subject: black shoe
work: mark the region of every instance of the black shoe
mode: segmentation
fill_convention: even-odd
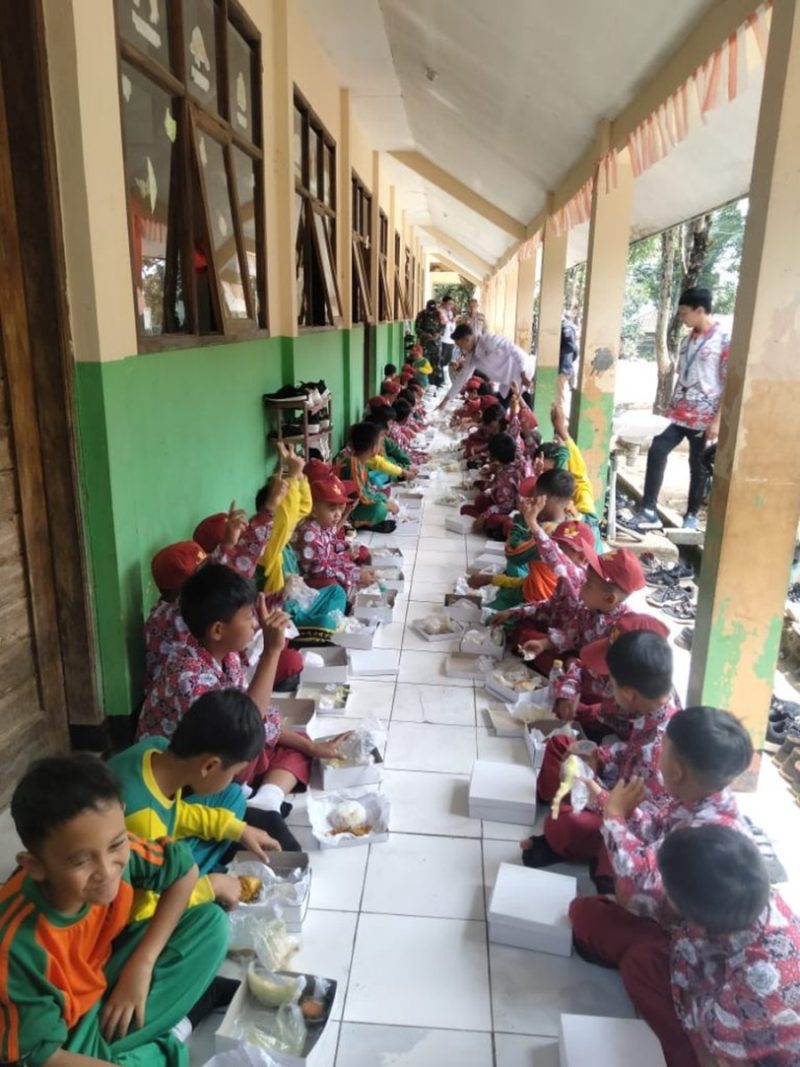
[[[289,815],[293,809],[293,804],[287,801],[284,801],[281,806],[280,813],[281,817],[284,819],[288,818]]]
[[[304,404],[306,397],[305,390],[299,387],[290,385],[285,385],[275,392],[263,394],[263,401],[266,403],[277,400],[297,400]]]
[[[675,644],[688,651],[691,651],[694,631],[693,627],[685,627],[675,639]]]
[[[563,861],[563,857],[556,853],[549,844],[544,836],[533,836],[533,844],[528,848],[522,851],[522,859],[523,865],[533,868],[542,868],[556,864]]]
[[[365,530],[378,533],[391,533],[395,531],[397,526],[396,521],[387,519],[382,522],[370,526],[362,527]]]
[[[678,585],[660,587],[646,597],[646,602],[650,605],[655,607],[662,608],[668,604],[675,603],[682,600],[690,600],[690,595],[689,591]]]
[[[653,510],[642,508],[632,514],[631,518],[618,517],[618,524],[635,532],[643,533],[655,530],[661,530],[663,525],[656,512]]]
[[[219,1008],[226,1007],[230,1004],[240,985],[240,980],[216,976],[206,991],[189,1011],[187,1015],[193,1029],[204,1019]]]
[[[576,955],[586,962],[594,965],[613,970],[617,970],[617,967],[595,954],[573,936],[573,945]]]

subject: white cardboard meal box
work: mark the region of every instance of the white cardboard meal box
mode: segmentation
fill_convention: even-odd
[[[276,1009],[269,1009],[260,1004],[250,992],[245,978],[235,993],[215,1034],[215,1051],[219,1053],[237,1050],[243,1042],[242,1034],[247,1031],[250,1020],[254,1022],[265,1013],[276,1014]],[[336,980],[328,980],[328,988],[325,1000],[326,1010],[321,1019],[308,1022],[306,1041],[302,1052],[298,1055],[270,1050],[268,1056],[280,1067],[327,1067],[327,1061],[322,1059],[325,1049],[320,1047],[322,1035],[330,1018],[337,987]],[[296,977],[298,972],[280,971],[275,973]],[[304,975],[309,985],[313,990],[313,976]]]
[[[304,852],[275,852],[270,854],[269,866],[279,875],[283,871],[289,872],[299,868],[307,874],[307,887],[300,904],[292,904],[282,901],[245,904],[241,902],[237,907],[236,912],[270,918],[275,916],[277,907],[280,911],[280,915],[290,933],[300,933],[309,906],[311,882],[313,875],[308,854]],[[256,855],[247,851],[241,851],[236,853],[229,867],[229,873],[235,874],[237,864],[252,862],[262,863]]]
[[[416,511],[422,508],[424,498],[424,494],[420,491],[410,490],[396,490],[395,494],[400,502],[410,511]]]
[[[444,615],[469,627],[481,625],[481,609],[479,597],[474,598],[470,596],[459,596],[455,594],[446,594],[445,599]]]
[[[357,631],[339,631],[331,635],[331,640],[337,647],[366,650],[373,648],[375,636],[380,624],[377,619],[370,622],[364,622],[362,628]]]
[[[404,561],[402,550],[394,546],[387,545],[385,546],[375,547],[371,548],[371,562],[369,565],[373,570],[378,571],[398,568],[402,569]]]
[[[308,813],[313,837],[320,849],[344,848],[383,843],[389,840],[390,803],[387,795],[373,788],[364,789],[350,788],[343,791],[312,793],[308,800]],[[335,806],[343,800],[356,800],[366,807],[368,820],[372,828],[371,832],[359,837],[349,833],[331,834],[331,828],[328,816]]]
[[[414,621],[411,625],[415,633],[425,640],[432,643],[437,643],[449,641],[460,640],[464,631],[464,625],[449,616],[446,611],[442,611],[442,617],[452,629],[445,632],[437,633],[428,633],[422,629],[421,623],[424,622],[422,618]],[[430,612],[431,615],[439,614],[436,612]]]
[[[495,554],[482,553],[467,565],[467,573],[471,575],[481,573],[501,573],[505,568],[505,557]]]
[[[460,651],[465,654],[479,656],[487,656],[497,660],[503,660],[505,653],[505,641],[502,629],[496,630],[488,628],[472,628],[465,633],[461,641]],[[492,635],[498,631],[503,638],[499,644],[492,640]]]
[[[301,675],[301,682],[344,683],[348,678],[348,666],[347,651],[338,645],[316,647],[306,650],[320,656],[324,661],[323,666],[305,665]]]
[[[505,557],[505,543],[500,541],[488,540],[484,543],[483,552],[488,555]]]
[[[523,725],[519,719],[511,715],[506,705],[490,705],[486,712],[497,737],[504,737],[519,738],[523,733]]]
[[[561,1014],[560,1019],[559,1050],[561,1067],[584,1067],[588,1064],[595,1067],[665,1067],[665,1060],[660,1042],[647,1024],[641,1019],[622,1019],[581,1015]]]
[[[479,658],[459,653],[452,653],[447,656],[444,666],[444,672],[446,676],[455,678],[482,681],[485,673],[479,663]]]
[[[380,750],[376,747],[372,751],[373,763],[354,766],[333,766],[327,761],[315,761],[314,765],[315,775],[315,781],[323,791],[327,792],[378,785],[382,782],[384,773],[384,762]],[[336,735],[318,739],[318,741],[332,741]]]
[[[568,912],[577,891],[576,877],[526,867],[519,864],[501,862],[487,911],[489,940],[493,942],[555,955],[570,956],[572,951],[572,929]]]
[[[400,658],[400,651],[388,649],[373,649],[369,651],[352,650],[348,652],[350,675],[353,679],[394,675],[399,674]]]
[[[393,568],[388,568],[379,574],[378,578],[382,586],[397,593],[402,593],[405,585],[405,574],[401,569]]]
[[[280,713],[282,725],[288,729],[309,736],[310,731],[316,723],[316,705],[314,699],[305,699],[294,697],[288,697],[281,700],[277,706]]]
[[[525,765],[502,763],[484,760],[476,760],[473,766],[469,789],[469,817],[504,822],[534,825],[537,813],[536,774],[532,767]]]
[[[298,699],[314,700],[317,715],[344,715],[350,698],[350,686],[345,683],[307,683],[302,680],[296,694]]]
[[[515,704],[528,699],[535,693],[547,686],[547,680],[522,667],[521,661],[517,659],[506,659],[499,663],[493,670],[486,673],[484,683],[487,690],[509,704]],[[513,672],[513,676],[510,681],[507,676]]]
[[[451,532],[462,534],[466,534],[470,532],[474,522],[474,518],[464,515],[460,515],[449,516],[445,517],[445,529]]]
[[[584,736],[583,731],[577,723],[568,724],[556,718],[541,718],[523,723],[523,736],[533,768],[537,771],[541,769],[546,749],[546,744],[549,737],[558,731],[563,732],[568,725],[575,741]]]
[[[360,592],[356,594],[353,607],[353,614],[360,620],[369,622],[374,621],[390,623],[392,620],[397,592],[391,589],[387,589],[382,593],[372,593]]]
[[[414,518],[398,521],[395,532],[398,537],[405,538],[418,538],[421,533],[421,520]],[[421,514],[418,512],[412,512],[412,517]]]

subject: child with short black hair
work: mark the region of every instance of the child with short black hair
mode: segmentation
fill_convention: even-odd
[[[516,507],[521,483],[530,473],[527,458],[519,454],[515,440],[510,434],[502,432],[491,437],[489,441],[489,455],[493,465],[493,476],[487,488],[475,499],[474,503],[462,505],[460,513],[476,518],[472,529],[476,531],[484,530],[489,537],[504,541],[512,526],[511,513]]]
[[[297,732],[282,728],[280,715],[271,698],[277,662],[284,645],[284,631],[289,619],[282,611],[267,612],[263,594],[257,594],[254,584],[223,565],[207,564],[184,584],[180,599],[181,613],[191,636],[170,654],[164,669],[145,700],[136,733],[139,738],[161,736],[169,738],[195,699],[207,691],[235,687],[246,691],[254,701],[264,721],[264,745],[258,757],[249,765],[242,777],[245,784],[259,788],[249,805],[279,813],[286,794],[308,783],[311,757],[332,758],[338,750],[335,744],[316,744]],[[257,624],[262,629],[264,650],[248,687],[242,654],[252,638]]]
[[[545,822],[543,835],[522,841],[523,863],[533,867],[544,867],[565,859],[590,861],[590,871],[599,890],[604,892],[612,880],[612,869],[601,837],[602,811],[610,789],[619,781],[637,777],[642,779],[648,797],[657,800],[663,796],[664,788],[659,775],[660,752],[663,735],[679,704],[672,685],[672,650],[666,638],[653,627],[622,633],[606,646],[606,659],[617,714],[632,722],[628,740],[617,740],[599,745],[590,754],[577,750],[583,760],[592,768],[598,783],[589,807],[576,814],[568,804],[562,804],[556,816],[550,815]],[[548,740],[544,763],[536,785],[542,802],[551,803],[558,787],[558,777],[552,767],[576,751],[574,744],[561,736]]]
[[[398,369],[396,365],[390,362],[384,366],[384,381],[397,379]]]
[[[667,796],[657,801],[646,799],[643,783],[637,778],[619,781],[606,800],[601,831],[613,870],[615,901],[604,897],[585,897],[574,900],[569,911],[578,954],[601,965],[620,967],[631,944],[651,943],[656,954],[669,946],[669,932],[678,920],[672,901],[668,900],[659,865],[659,848],[674,830],[707,825],[724,826],[749,834],[729,785],[749,767],[754,749],[743,725],[727,711],[698,705],[675,713],[668,725],[660,753],[660,770]]]
[[[344,480],[354,482],[357,489],[357,502],[350,514],[350,521],[354,527],[381,532],[394,532],[396,522],[387,518],[388,514],[397,512],[398,506],[372,485],[369,478],[368,461],[379,453],[381,434],[379,426],[371,422],[363,422],[352,425],[349,435],[349,448],[341,453],[337,463],[337,475]]]
[[[0,1061],[36,1065],[137,1062],[145,1067],[172,1067],[185,1061],[186,1053],[172,1030],[192,1010],[208,988],[225,955],[228,942],[228,921],[223,911],[210,903],[185,910],[198,876],[189,848],[180,842],[147,842],[127,832],[119,787],[110,770],[95,756],[75,754],[38,760],[19,781],[11,800],[11,815],[24,847],[17,857],[19,866],[0,894],[0,943],[3,947],[0,974]],[[160,893],[157,909],[149,922],[130,923],[130,911],[137,888]]]
[[[800,980],[800,921],[777,891],[771,890],[765,863],[752,840],[732,827],[717,824],[679,828],[668,834],[658,851],[658,865],[666,896],[679,917],[668,938],[656,943],[640,934],[630,941],[620,963],[622,981],[638,1012],[660,1039],[668,1067],[728,1067],[746,1063],[768,1067],[795,1067],[800,1061],[800,1014],[797,1003]]]
[[[417,474],[409,455],[391,437],[391,428],[396,422],[395,408],[391,405],[384,405],[372,409],[364,421],[372,422],[379,426],[383,432],[381,443],[382,454],[369,461],[370,469],[379,471],[388,475],[393,480],[412,480]]]
[[[192,895],[192,905],[215,899],[229,907],[238,903],[241,883],[218,870],[231,851],[231,842],[237,842],[267,863],[267,853],[282,846],[266,830],[247,824],[245,794],[233,781],[260,754],[264,744],[264,723],[253,700],[241,690],[233,688],[208,692],[198,698],[179,722],[171,738],[146,738],[111,758],[109,765],[121,785],[127,829],[148,841],[160,839],[188,840],[201,877]],[[156,894],[137,895],[132,917],[138,919],[150,916],[157,900]]]

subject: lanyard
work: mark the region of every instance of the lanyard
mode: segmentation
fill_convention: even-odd
[[[714,335],[717,329],[716,322],[694,350],[690,352],[691,337],[689,338],[686,351],[687,357],[685,364],[681,369],[680,376],[680,383],[685,391],[689,386],[688,375],[701,351]]]

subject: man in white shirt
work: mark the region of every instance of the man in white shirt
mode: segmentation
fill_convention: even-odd
[[[448,382],[450,381],[448,367],[452,359],[454,344],[452,338],[455,328],[454,299],[449,293],[443,296],[440,307],[440,316],[443,320],[443,330],[441,338],[441,367]]]
[[[468,301],[468,311],[457,318],[457,324],[465,323],[471,327],[475,336],[478,337],[487,332],[487,325],[485,316],[479,309],[479,303],[477,299],[473,298]]]
[[[518,383],[522,389],[527,389],[532,381],[534,362],[532,357],[507,338],[498,334],[483,334],[477,338],[469,325],[463,324],[456,327],[453,336],[453,341],[464,357],[463,365],[440,406],[444,406],[450,398],[458,393],[476,369],[497,384],[501,396],[507,397],[514,382]]]

